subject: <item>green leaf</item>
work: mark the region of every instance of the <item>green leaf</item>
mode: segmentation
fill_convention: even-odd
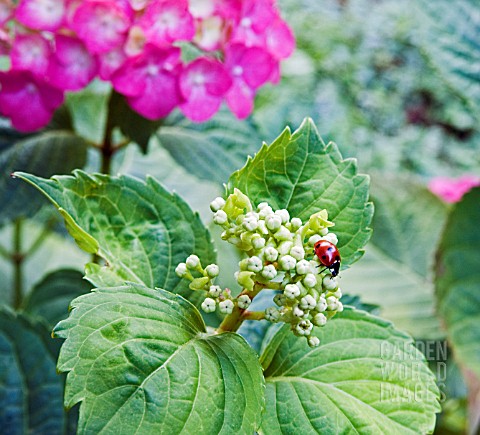
[[[110,95],[110,87],[103,83],[96,82],[80,92],[67,93],[66,100],[66,104],[71,115],[74,128],[77,134],[94,143],[99,144],[103,143],[105,132],[107,118],[108,102]]]
[[[59,370],[68,372],[65,401],[67,408],[82,400],[78,433],[111,433],[120,434],[143,433],[252,433],[259,426],[264,400],[264,382],[260,365],[254,352],[238,334],[207,335],[200,313],[184,298],[159,289],[155,290],[130,284],[125,287],[98,289],[72,302],[73,310],[70,318],[60,323],[55,330],[56,335],[67,339],[61,350],[58,366]]]
[[[478,230],[480,219],[480,188],[474,188],[464,196],[462,201],[456,204],[449,217],[437,253],[436,276],[436,293],[438,305],[438,311],[446,327],[449,340],[454,349],[456,358],[462,365],[468,368],[480,379],[480,315],[480,234]]]
[[[61,174],[70,173],[73,169],[83,167],[86,161],[87,149],[86,142],[81,138],[71,133],[64,131],[52,131],[31,136],[17,142],[0,153],[0,172],[4,175],[0,181],[0,201],[2,206],[0,213],[0,224],[21,216],[31,216],[45,203],[40,196],[32,196],[31,188],[22,183],[9,179],[8,175],[15,171],[26,171],[38,174],[40,176],[49,177],[55,174]]]
[[[478,67],[480,60],[480,6],[477,0],[456,0],[453,7],[451,0],[438,0],[433,3],[427,0],[422,0],[420,4],[422,13],[418,15],[423,23],[421,27],[424,31],[421,37],[420,43],[434,66],[440,71],[451,86],[460,92],[462,96],[472,104],[477,117],[480,117],[480,71]]]
[[[248,155],[256,151],[260,143],[260,139],[256,130],[252,125],[244,121],[237,120],[231,113],[226,111],[218,113],[213,120],[200,124],[191,122],[183,118],[171,126],[162,126],[158,131],[157,136],[162,146],[171,154],[174,159],[190,173],[201,179],[211,181],[213,180],[220,184],[224,183],[235,170],[244,165]]]
[[[192,253],[197,254],[205,265],[215,262],[215,255],[209,233],[201,222],[197,214],[192,212],[185,202],[176,195],[168,192],[152,178],[148,177],[145,182],[129,176],[110,177],[105,175],[89,175],[81,171],[75,171],[73,176],[60,176],[47,180],[24,173],[17,173],[16,176],[34,185],[59,209],[66,220],[68,229],[81,248],[89,252],[96,252],[107,261],[105,272],[109,285],[120,285],[127,281],[137,282],[150,287],[161,287],[170,291],[190,294],[186,280],[180,280],[175,273],[176,266]],[[99,276],[98,268],[88,267],[95,274],[86,276],[97,286],[106,283]],[[116,281],[111,280],[116,275]]]
[[[26,316],[16,314],[0,307],[0,425],[3,433],[22,435],[28,433],[43,435],[62,434],[66,423],[65,415],[62,404],[63,388],[63,378],[57,375],[55,366],[57,345],[50,337],[49,331],[41,324],[30,321]]]
[[[61,320],[67,317],[69,305],[71,300],[81,295],[86,293],[91,289],[91,285],[83,279],[83,274],[78,271],[70,269],[61,269],[53,272],[44,277],[44,279],[33,288],[31,292],[24,301],[22,309],[31,316],[38,317],[45,320],[51,329]]]
[[[390,323],[364,312],[348,309],[327,323],[325,327],[316,329],[315,334],[321,341],[319,348],[309,348],[304,339],[294,336],[286,325],[273,336],[261,358],[267,385],[266,396],[267,404],[260,431],[265,434],[288,433],[317,433],[328,434],[351,433],[374,434],[414,434],[432,431],[435,423],[435,414],[440,409],[438,403],[439,392],[434,379],[421,353],[413,346],[411,338],[395,329]]]
[[[333,230],[337,235],[343,264],[348,265],[360,258],[363,253],[362,249],[370,237],[369,225],[373,212],[373,206],[367,202],[369,180],[366,175],[358,175],[355,161],[351,159],[343,160],[335,144],[324,145],[311,119],[307,118],[293,135],[288,128],[269,146],[265,144],[253,159],[249,159],[242,169],[232,174],[227,187],[227,193],[233,193],[233,188],[238,188],[256,204],[266,200],[274,209],[287,208],[291,215],[305,220],[323,208],[328,211],[329,219],[335,223]]]
[[[447,216],[447,207],[424,186],[415,180],[381,174],[372,175],[371,196],[375,205],[375,215],[372,222],[373,232],[365,257],[354,267],[342,273],[342,289],[347,293],[361,296],[362,301],[380,305],[382,316],[391,321],[399,328],[406,331],[417,338],[428,339],[437,339],[445,337],[435,312],[432,269],[435,251]]]

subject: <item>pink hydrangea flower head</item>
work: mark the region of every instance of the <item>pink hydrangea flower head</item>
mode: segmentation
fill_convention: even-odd
[[[176,47],[161,48],[151,44],[147,44],[143,52],[137,56],[129,58],[113,75],[111,79],[114,89],[120,93],[127,96],[127,101],[132,108],[145,117],[152,120],[167,116],[181,102],[178,80],[181,67],[180,49]]]
[[[52,85],[63,90],[78,90],[83,88],[94,78],[98,71],[98,65],[97,61],[80,40],[74,37],[57,34],[55,41],[56,48],[50,59],[48,73],[49,80]]]
[[[70,21],[70,26],[77,34],[79,38],[83,41],[90,52],[95,53],[101,53],[109,51],[123,44],[129,28],[131,24],[131,15],[126,8],[114,1],[98,0],[87,0],[77,7]]]
[[[252,46],[257,45],[261,46],[265,44],[265,32],[267,28],[277,17],[277,12],[275,9],[273,1],[269,0],[260,1],[256,0],[244,0],[242,4],[242,9],[238,24],[235,26],[232,37],[232,40],[242,42],[248,46]]]
[[[33,29],[49,31],[55,31],[61,26],[64,20],[65,8],[65,4],[64,0],[20,0],[19,4],[15,12],[15,18],[24,25]]]
[[[453,203],[460,201],[464,194],[474,187],[476,186],[480,186],[480,176],[466,175],[458,178],[440,177],[436,177],[431,180],[428,185],[430,191],[446,202]]]
[[[28,71],[11,71],[0,73],[0,82],[1,86],[0,97],[0,112],[11,119],[12,125],[18,130],[24,132],[34,131],[48,124],[55,110],[62,104],[64,97],[62,92],[46,83],[38,80]],[[28,107],[28,116],[25,112],[26,107]]]
[[[50,44],[40,33],[19,35],[15,38],[10,55],[12,69],[21,70],[29,70],[36,76],[40,78],[46,74],[48,68],[51,51]]]
[[[209,119],[217,112],[226,93],[232,85],[232,81],[223,64],[216,60],[207,58],[198,58],[185,67],[180,77],[180,88],[185,101],[180,105],[180,109],[185,116],[194,121],[201,122]]]
[[[287,58],[292,54],[295,48],[295,39],[292,31],[288,25],[281,19],[277,17],[266,30],[266,45],[271,54],[278,60]]]
[[[160,45],[170,45],[172,42],[181,40],[186,41],[191,41],[195,34],[194,20],[188,9],[188,4],[187,0],[153,0],[147,6],[142,16],[138,21],[138,25],[143,28],[148,42]]]
[[[12,16],[14,11],[14,6],[12,1],[10,0],[1,0],[0,3],[0,24],[2,24],[9,20]]]

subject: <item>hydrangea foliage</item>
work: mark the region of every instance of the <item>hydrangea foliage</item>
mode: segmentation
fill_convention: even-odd
[[[14,127],[23,131],[35,130],[47,124],[56,108],[62,103],[65,91],[74,91],[84,88],[96,77],[110,82],[116,91],[126,96],[129,105],[142,116],[152,120],[165,117],[177,106],[188,119],[200,122],[207,120],[215,114],[224,100],[237,117],[244,118],[251,113],[256,90],[267,82],[277,82],[279,77],[279,62],[290,55],[294,47],[293,33],[281,18],[274,0],[206,0],[156,0],[145,2],[130,0],[87,0],[80,2],[72,0],[20,0],[17,5],[10,1],[2,2],[0,13],[0,31],[5,48],[2,53],[10,58],[10,69],[0,75],[0,114],[11,118]],[[191,44],[198,53],[194,59],[187,61],[181,60],[179,43]],[[33,100],[35,105],[23,104],[26,95]],[[29,117],[24,116],[28,109]]]

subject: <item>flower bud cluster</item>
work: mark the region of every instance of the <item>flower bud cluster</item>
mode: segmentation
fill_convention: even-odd
[[[214,284],[215,279],[219,274],[219,267],[215,264],[209,264],[204,269],[198,256],[191,254],[184,263],[179,263],[175,270],[176,274],[181,278],[188,279],[190,282],[189,289],[196,291],[204,291],[206,296],[201,305],[202,310],[207,313],[215,312],[218,306],[220,313],[227,314],[231,314],[236,304],[241,309],[247,309],[251,303],[251,298],[247,295],[241,295],[237,298],[233,298],[229,289],[223,289],[219,286]]]
[[[236,279],[239,285],[247,291],[255,293],[260,289],[278,290],[273,300],[276,305],[265,309],[265,319],[274,322],[282,321],[290,324],[294,335],[306,337],[309,345],[313,347],[318,346],[320,340],[312,335],[313,326],[322,327],[335,313],[344,310],[340,301],[341,293],[336,277],[332,276],[330,270],[321,264],[314,252],[314,244],[318,241],[324,239],[334,244],[338,242],[336,235],[328,230],[335,224],[328,220],[327,210],[323,210],[311,216],[306,223],[296,217],[291,217],[287,209],[275,210],[267,203],[263,201],[254,209],[248,197],[237,189],[227,199],[217,198],[210,205],[215,223],[223,228],[222,239],[233,244],[246,253],[247,257],[240,261]]]

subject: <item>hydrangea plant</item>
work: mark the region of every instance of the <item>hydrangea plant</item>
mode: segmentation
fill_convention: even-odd
[[[210,233],[182,199],[166,190],[151,177],[144,181],[128,176],[90,175],[78,170],[72,175],[45,179],[21,172],[15,175],[35,186],[54,204],[63,217],[69,232],[83,250],[100,256],[105,264],[88,263],[84,275],[97,289],[72,301],[70,316],[55,326],[54,336],[64,338],[57,369],[67,373],[65,407],[81,403],[78,433],[190,433],[345,433],[425,433],[433,430],[440,392],[422,354],[414,346],[411,338],[383,319],[340,302],[339,279],[315,257],[313,244],[322,238],[338,248],[344,269],[359,259],[368,240],[373,209],[368,200],[368,177],[358,174],[354,160],[343,160],[335,144],[323,144],[311,120],[307,119],[293,135],[288,128],[270,145],[264,144],[258,153],[229,178],[224,196],[212,200],[213,221],[223,229],[222,240],[234,244],[243,255],[235,278],[239,288],[223,288],[215,282],[221,273]],[[271,296],[267,308],[256,308],[257,300],[264,294]],[[262,327],[241,331],[242,323],[255,323]],[[255,339],[262,341],[257,353],[249,343]],[[201,313],[209,317],[207,327]]]

